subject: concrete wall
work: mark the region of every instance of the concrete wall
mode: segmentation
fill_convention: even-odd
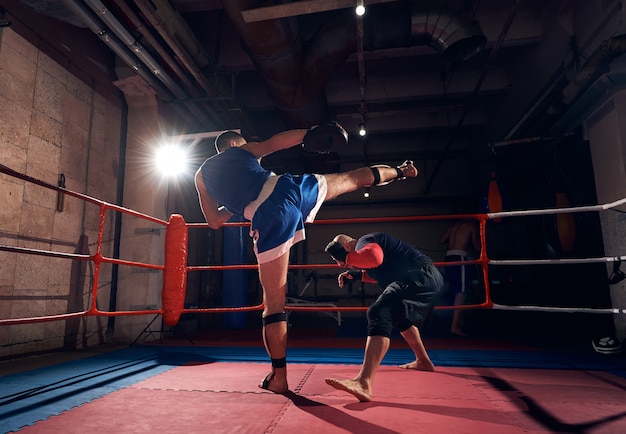
[[[626,91],[622,91],[613,96],[595,113],[590,117],[586,124],[591,147],[596,184],[598,203],[610,203],[626,197]],[[623,247],[626,243],[626,206],[617,207],[600,213],[605,251],[605,256],[624,256]],[[626,309],[626,294],[623,290],[626,286],[626,281],[622,281],[610,287],[612,307]],[[622,340],[626,338],[626,316],[617,314],[614,319],[617,336]],[[607,268],[607,274],[611,273],[613,263],[608,263]]]
[[[119,168],[119,157],[122,110],[121,99],[104,98],[9,28],[0,29],[0,163],[14,170],[55,185],[62,173],[68,189],[115,203]],[[65,252],[94,253],[98,229],[99,207],[75,198],[65,197],[62,211],[57,211],[57,192],[5,175],[0,175],[0,244],[4,245]],[[93,265],[89,262],[17,253],[0,252],[0,318],[17,318],[78,312],[89,308]],[[84,319],[0,327],[0,357],[26,353],[91,345],[104,341],[107,318],[91,317]],[[108,309],[112,267],[105,265],[100,272],[98,307]],[[111,255],[113,243],[113,220],[104,229],[102,254]]]

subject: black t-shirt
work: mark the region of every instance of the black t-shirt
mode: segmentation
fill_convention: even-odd
[[[378,282],[381,288],[386,288],[392,281],[412,280],[410,272],[415,270],[417,263],[421,262],[426,256],[413,246],[407,243],[381,232],[375,232],[361,236],[358,240],[355,249],[357,251],[371,243],[376,243],[381,247],[384,257],[381,265],[374,268],[365,268],[367,274]]]

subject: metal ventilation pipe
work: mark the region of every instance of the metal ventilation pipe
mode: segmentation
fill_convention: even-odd
[[[324,88],[336,67],[357,51],[357,39],[356,20],[351,9],[339,14],[339,18],[322,26],[311,41],[302,41],[297,20],[293,17],[247,23],[243,20],[242,11],[259,7],[256,0],[221,0],[224,9],[238,31],[244,46],[265,82],[270,98],[281,113],[288,128],[306,127],[329,119],[328,110]],[[465,60],[480,51],[486,43],[486,39],[476,21],[471,20],[465,12],[453,12],[442,6],[439,0],[423,7],[420,1],[391,3],[383,5],[372,5],[364,18],[365,36],[364,46],[367,51],[372,50],[420,45],[430,45],[451,62]]]
[[[433,1],[426,4],[420,1],[413,1],[411,5],[412,9],[411,18],[411,31],[414,45],[427,45],[440,52],[448,64],[460,62],[468,59],[482,50],[486,43],[486,39],[477,21],[471,18],[464,9],[453,10],[448,7],[448,2]]]
[[[77,0],[62,0],[66,7],[88,28],[92,31],[127,65],[148,83],[165,102],[172,102],[180,99],[187,110],[181,114],[186,115],[190,113],[201,122],[208,123],[212,122],[205,112],[191,102],[185,100],[188,96],[173,79],[158,64],[143,47],[138,44],[130,34],[104,6],[99,0],[91,0],[89,7]],[[111,31],[104,24],[100,17],[106,18]]]
[[[154,76],[143,68],[140,62],[136,60],[121,40],[114,34],[109,32],[100,20],[94,16],[92,12],[81,2],[74,0],[62,0],[66,7],[88,28],[93,32],[125,63],[140,76],[166,101],[170,101],[174,99],[172,93],[156,80]]]

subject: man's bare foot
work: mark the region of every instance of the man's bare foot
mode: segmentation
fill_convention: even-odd
[[[397,167],[403,172],[404,177],[416,177],[418,174],[418,170],[414,165],[413,161],[409,160],[404,161],[401,165]]]
[[[326,378],[325,381],[327,384],[335,388],[349,393],[356,397],[359,401],[364,402],[369,402],[372,398],[370,390],[365,390],[359,382],[355,380],[340,380],[333,378]]]
[[[469,336],[469,333],[466,332],[460,328],[452,328],[450,331],[450,333],[455,335],[462,336]]]
[[[288,385],[286,380],[280,382],[275,376],[274,372],[270,372],[262,381],[259,385],[260,388],[266,390],[279,394],[283,394],[288,392]]]
[[[430,361],[421,361],[415,360],[415,361],[401,365],[399,365],[399,368],[408,369],[412,369],[416,370],[433,372],[435,371],[435,367],[433,363],[429,360]]]

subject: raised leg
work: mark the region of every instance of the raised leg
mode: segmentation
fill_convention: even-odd
[[[376,167],[375,169],[368,167],[361,168],[342,173],[323,175],[327,178],[328,190],[325,200],[330,200],[340,195],[354,191],[360,188],[387,183],[396,179],[410,177],[417,177],[418,171],[411,161],[407,161],[398,167]],[[401,172],[401,177],[399,171]]]

